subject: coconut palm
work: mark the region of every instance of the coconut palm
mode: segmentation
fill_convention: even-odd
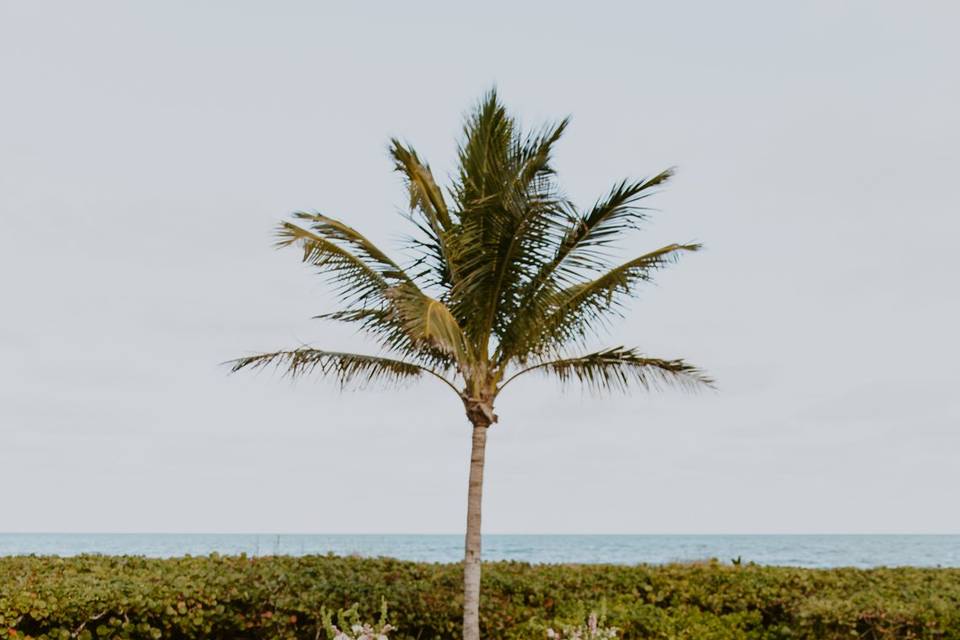
[[[458,167],[446,191],[439,187],[428,164],[410,146],[393,139],[388,150],[409,191],[409,219],[415,229],[407,249],[416,256],[402,266],[358,231],[339,220],[317,213],[299,212],[278,227],[279,246],[296,245],[302,249],[302,260],[329,276],[342,308],[318,317],[353,324],[379,344],[380,353],[368,355],[301,347],[233,360],[233,371],[276,365],[294,377],[318,372],[344,385],[429,377],[440,381],[461,399],[472,431],[465,546],[463,635],[466,640],[479,640],[479,606],[481,563],[481,500],[487,430],[499,420],[493,409],[498,395],[517,377],[537,372],[600,390],[658,387],[666,383],[692,387],[711,384],[701,371],[681,359],[651,358],[635,348],[619,346],[590,351],[586,343],[624,309],[623,302],[657,271],[684,253],[698,250],[698,244],[669,244],[616,265],[610,247],[649,215],[643,201],[671,177],[670,169],[641,180],[622,180],[589,209],[578,209],[560,191],[551,159],[554,146],[567,128],[567,119],[533,132],[523,132],[491,90],[467,118],[458,150]]]

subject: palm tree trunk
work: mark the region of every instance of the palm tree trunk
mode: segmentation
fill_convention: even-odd
[[[481,514],[482,488],[486,440],[489,421],[470,417],[473,424],[472,444],[468,491],[467,521],[465,541],[464,574],[464,597],[463,640],[480,640],[479,615],[481,573]]]

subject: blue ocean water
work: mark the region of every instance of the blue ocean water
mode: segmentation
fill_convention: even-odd
[[[937,566],[960,567],[960,535],[516,535],[496,534],[483,537],[483,553],[485,560],[513,560],[534,563],[607,563],[624,564],[702,561],[711,557],[727,563],[736,558],[760,564],[811,567]],[[0,556],[35,554],[69,556],[88,553],[158,557],[244,553],[251,556],[323,554],[379,556],[430,562],[456,562],[462,558],[462,535],[296,534],[112,534],[0,533]]]

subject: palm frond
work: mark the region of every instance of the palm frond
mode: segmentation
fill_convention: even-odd
[[[314,319],[325,320],[358,325],[361,331],[376,341],[384,350],[398,355],[408,361],[427,367],[444,375],[457,368],[457,360],[449,351],[414,338],[397,310],[391,307],[369,308],[348,309],[316,315]]]
[[[409,218],[422,234],[422,239],[413,239],[412,244],[423,256],[418,262],[428,265],[429,283],[448,288],[457,280],[458,265],[456,253],[451,247],[454,223],[442,192],[436,183],[428,164],[422,162],[414,149],[393,138],[389,150],[394,162],[394,169],[403,176],[409,193]]]
[[[625,297],[633,294],[638,283],[651,281],[653,272],[675,261],[681,253],[700,250],[700,244],[671,244],[628,261],[589,281],[581,282],[559,290],[546,289],[535,299],[527,303],[513,322],[501,345],[498,356],[500,362],[516,359],[522,362],[528,358],[550,353],[556,354],[566,345],[580,341],[603,327],[611,314],[620,314]]]
[[[367,263],[375,267],[383,277],[404,280],[409,280],[407,274],[383,251],[358,231],[342,222],[333,218],[318,213],[296,212],[293,217],[308,222],[311,230],[318,235],[328,240],[335,241],[350,248]]]
[[[538,275],[537,282],[558,271],[563,275],[571,270],[598,268],[605,265],[600,250],[615,240],[623,237],[623,233],[634,228],[647,217],[647,208],[639,206],[638,202],[652,195],[655,187],[662,185],[674,175],[674,169],[668,169],[650,178],[637,181],[622,181],[613,187],[607,197],[598,201],[589,211],[576,217],[565,230],[564,237],[553,260],[545,265],[544,273]]]
[[[556,125],[546,129],[539,135],[516,141],[513,162],[515,166],[512,183],[506,186],[501,197],[502,209],[507,215],[501,217],[502,225],[488,225],[491,237],[483,239],[483,244],[494,249],[489,281],[480,291],[487,301],[485,329],[487,333],[500,334],[520,302],[520,293],[530,280],[530,275],[552,252],[559,235],[558,231],[565,218],[566,204],[550,177],[554,174],[550,162],[553,145],[559,140],[570,121],[565,119]]]
[[[283,245],[299,241],[304,247],[304,260],[330,273],[338,286],[337,291],[349,308],[326,317],[337,321],[359,323],[362,330],[378,340],[384,348],[431,367],[449,369],[456,361],[457,356],[465,356],[463,341],[455,342],[452,331],[443,332],[441,328],[450,326],[441,324],[442,316],[435,306],[427,306],[426,334],[423,326],[418,326],[416,305],[423,300],[432,300],[419,289],[408,274],[358,232],[336,220],[317,214],[298,214],[298,218],[313,221],[311,231],[290,223],[284,223],[281,230]],[[340,240],[362,255],[363,259],[333,241]]]
[[[474,359],[470,344],[458,322],[445,304],[424,294],[415,287],[407,285],[392,287],[388,293],[392,303],[392,309],[405,333],[414,345],[435,348],[446,354],[465,368],[473,363]]]
[[[510,117],[494,89],[487,93],[464,124],[463,141],[458,148],[459,174],[453,193],[461,209],[461,214],[471,215],[471,210],[491,196],[499,194],[504,183],[503,177],[507,167],[510,149],[516,127],[514,119]]]
[[[501,389],[515,378],[528,372],[537,371],[554,376],[565,383],[575,380],[595,391],[626,391],[631,385],[638,385],[646,389],[675,386],[692,390],[701,387],[714,387],[714,381],[698,368],[680,359],[669,360],[645,357],[635,349],[616,347],[584,355],[542,362],[517,372],[501,385]]]
[[[566,220],[566,203],[556,185],[551,160],[553,146],[561,137],[568,124],[566,119],[535,134],[523,135],[498,101],[492,92],[465,126],[465,140],[461,146],[459,179],[453,191],[459,208],[456,247],[458,251],[462,277],[451,291],[451,308],[472,340],[485,345],[491,335],[499,334],[519,301],[518,293],[541,264],[552,256]]]
[[[536,275],[530,276],[522,291],[518,291],[516,307],[521,313],[531,307],[535,309],[543,306],[561,289],[572,285],[587,272],[595,271],[607,266],[607,258],[602,249],[627,230],[634,227],[646,217],[646,209],[637,205],[638,201],[652,193],[652,188],[665,183],[673,174],[673,169],[668,169],[650,178],[633,182],[623,181],[613,187],[607,197],[598,201],[589,212],[581,214],[571,211],[567,216],[559,242],[554,243],[555,255],[535,266]]]
[[[379,270],[347,249],[332,241],[292,223],[284,222],[279,229],[277,246],[281,247],[299,244],[303,250],[302,261],[313,265],[329,276],[341,301],[349,305],[368,305],[371,301],[380,302],[385,300],[384,294],[391,284],[388,280],[388,274],[393,272]]]
[[[453,386],[442,374],[424,366],[389,358],[351,353],[325,351],[309,348],[298,349],[260,354],[236,359],[228,362],[233,373],[244,369],[257,369],[273,366],[284,371],[285,374],[295,378],[314,373],[333,378],[343,387],[353,384],[363,384],[375,382],[396,382],[410,378],[417,378],[426,373],[432,375]]]
[[[395,163],[395,170],[403,175],[407,184],[410,197],[409,206],[411,210],[421,210],[433,226],[440,230],[449,230],[452,225],[452,221],[445,201],[442,192],[435,181],[429,165],[421,161],[417,153],[412,147],[403,145],[398,139],[392,138],[390,146],[390,153]]]
[[[393,158],[394,170],[402,175],[410,195],[409,208],[409,218],[421,233],[423,239],[412,239],[412,244],[423,256],[417,263],[427,264],[428,283],[448,288],[457,278],[456,256],[449,246],[453,225],[443,193],[437,185],[429,165],[422,161],[413,148],[394,138],[390,142],[390,154]]]

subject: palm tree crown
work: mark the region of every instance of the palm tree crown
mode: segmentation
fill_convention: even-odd
[[[617,265],[611,258],[610,246],[648,216],[642,202],[673,175],[669,169],[645,179],[620,181],[589,209],[578,209],[562,194],[551,162],[553,149],[568,125],[567,119],[533,132],[523,132],[491,90],[466,120],[453,182],[445,192],[437,184],[428,164],[410,147],[393,138],[389,152],[409,191],[409,219],[417,230],[412,242],[417,258],[402,267],[358,231],[340,221],[318,213],[298,212],[280,226],[278,246],[298,245],[305,261],[329,276],[343,308],[318,317],[355,324],[382,346],[381,355],[366,355],[302,348],[255,355],[232,361],[233,370],[276,364],[295,376],[316,371],[333,377],[343,384],[434,375],[460,394],[471,418],[494,423],[493,400],[507,383],[525,372],[540,371],[564,380],[574,379],[597,389],[625,388],[634,383],[646,388],[668,382],[690,387],[712,383],[704,373],[682,360],[651,358],[632,348],[617,347],[585,353],[586,341],[622,312],[624,301],[656,271],[700,244],[669,244]]]

